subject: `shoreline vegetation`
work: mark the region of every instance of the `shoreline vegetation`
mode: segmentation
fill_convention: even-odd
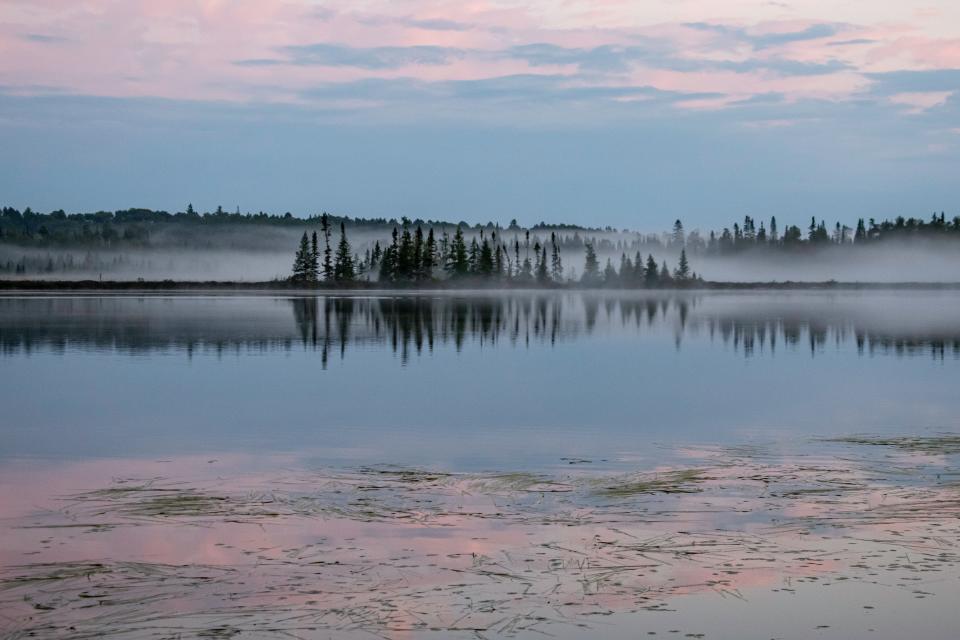
[[[139,209],[69,214],[60,209],[46,214],[6,207],[0,209],[0,277],[29,281],[103,280],[112,282],[175,281],[186,286],[199,280],[276,286],[287,277],[300,285],[363,288],[549,288],[559,286],[622,289],[692,288],[756,288],[760,286],[834,286],[832,277],[845,282],[901,282],[902,287],[927,278],[905,269],[911,259],[896,248],[938,256],[932,267],[934,275],[950,271],[941,258],[952,253],[960,236],[960,217],[935,213],[929,218],[859,219],[854,227],[813,217],[802,227],[749,217],[719,231],[686,228],[679,218],[666,233],[540,222],[525,228],[512,219],[509,225],[400,218],[356,218],[323,214],[306,217],[260,213],[196,212],[190,204],[182,213]],[[852,264],[887,267],[888,275],[872,278],[863,271],[845,274],[820,270],[803,277],[803,269],[822,264],[829,256]],[[722,269],[721,265],[749,257],[758,277]],[[770,265],[786,265],[786,269],[772,274]]]
[[[234,291],[238,292],[253,291],[302,293],[349,292],[373,292],[382,291],[415,293],[419,291],[440,292],[455,291],[522,291],[527,290],[550,291],[625,291],[646,290],[626,287],[589,287],[576,283],[545,286],[527,285],[507,285],[503,283],[485,283],[481,281],[439,281],[402,286],[386,286],[379,282],[355,281],[345,284],[319,282],[308,283],[285,280],[259,281],[92,280],[0,280],[0,292],[115,291]],[[960,290],[960,282],[855,282],[825,281],[817,282],[795,281],[743,282],[699,281],[694,285],[683,287],[660,287],[655,291],[790,290],[832,290],[845,291],[868,290]]]

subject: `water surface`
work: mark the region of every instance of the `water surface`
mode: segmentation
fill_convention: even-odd
[[[375,294],[320,296],[228,295],[24,295],[0,297],[0,533],[5,541],[0,556],[0,633],[63,637],[536,637],[633,637],[797,638],[956,637],[960,498],[956,461],[960,452],[960,295],[952,293],[870,292],[577,293],[565,292]]]

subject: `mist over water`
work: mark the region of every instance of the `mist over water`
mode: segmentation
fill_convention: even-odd
[[[262,282],[290,277],[294,254],[304,227],[240,226],[221,225],[211,229],[168,229],[157,232],[146,246],[71,248],[51,246],[23,246],[0,242],[0,262],[4,278],[39,280],[158,280]],[[960,282],[960,255],[955,238],[916,237],[874,243],[812,246],[775,250],[758,246],[727,254],[710,253],[701,243],[687,248],[691,269],[708,281],[757,282],[785,281],[802,282]],[[673,269],[679,261],[679,248],[659,236],[630,232],[582,230],[556,230],[564,267],[564,278],[576,282],[584,271],[584,242],[594,243],[602,269],[608,260],[618,270],[624,257],[635,260],[638,253],[643,261],[649,255]],[[514,243],[519,243],[518,259],[535,261],[533,246],[548,243],[552,229],[532,230],[528,243],[524,230],[500,229],[498,238],[506,244],[507,257],[515,261]],[[391,242],[389,228],[347,227],[347,233],[356,257],[361,260],[378,243],[384,248]],[[467,243],[482,239],[478,228],[468,228],[463,232]],[[361,280],[377,281],[377,269],[361,275]],[[23,264],[27,272],[16,273],[16,265]],[[483,230],[489,240],[492,228]],[[336,243],[339,234],[333,233],[332,243]],[[443,227],[450,236],[454,228]]]

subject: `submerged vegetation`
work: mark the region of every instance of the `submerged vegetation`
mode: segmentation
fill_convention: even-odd
[[[698,614],[696,594],[739,602],[785,597],[803,626],[762,629],[770,635],[807,635],[861,628],[883,632],[890,621],[877,611],[888,598],[934,601],[949,607],[960,572],[960,498],[948,478],[953,462],[934,455],[902,460],[872,455],[873,447],[863,447],[839,457],[751,446],[706,448],[682,455],[697,464],[647,471],[602,469],[583,459],[567,473],[467,473],[402,467],[302,470],[257,477],[221,470],[190,479],[117,480],[113,485],[59,497],[51,509],[6,522],[11,533],[27,527],[31,533],[6,550],[25,554],[25,562],[0,566],[0,603],[5,613],[4,632],[14,637],[317,637],[485,637],[598,632],[609,616],[629,616],[629,627],[653,634],[712,637],[714,613]],[[909,443],[908,448],[932,453],[946,441],[939,437],[842,439],[842,444]],[[189,563],[171,561],[158,541],[199,539]],[[840,587],[856,606],[823,611],[816,603]],[[36,550],[61,549],[58,561],[26,561]]]

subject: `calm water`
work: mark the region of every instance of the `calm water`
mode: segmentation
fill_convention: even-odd
[[[304,637],[532,636],[544,632],[567,637],[634,637],[648,633],[683,637],[957,637],[960,621],[950,605],[960,594],[957,470],[960,423],[960,294],[898,291],[685,294],[555,293],[290,296],[256,295],[65,295],[0,297],[0,536],[0,606],[7,610],[0,633],[76,637],[262,636],[289,633]],[[845,591],[843,611],[823,584]]]
[[[960,295],[889,293],[766,293],[671,296],[554,294],[300,297],[186,296],[0,297],[0,406],[5,407],[0,446],[3,456],[83,457],[235,452],[310,452],[325,459],[496,468],[547,464],[568,456],[606,457],[643,451],[652,442],[731,442],[856,433],[909,433],[957,428],[960,417]]]

